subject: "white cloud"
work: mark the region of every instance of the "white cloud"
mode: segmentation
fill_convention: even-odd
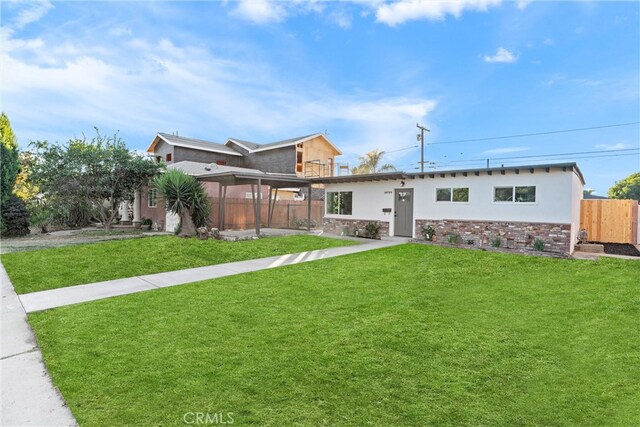
[[[286,10],[282,3],[271,0],[240,0],[237,7],[233,12],[234,15],[258,24],[263,24],[282,21],[287,15]]]
[[[341,28],[346,29],[351,27],[352,23],[352,16],[344,10],[337,10],[329,13],[328,16],[329,20],[334,23]]]
[[[483,154],[504,154],[520,152],[526,151],[530,150],[530,147],[506,147],[502,148],[498,148],[486,150],[481,153]]]
[[[518,58],[517,55],[505,48],[499,47],[494,55],[485,55],[483,58],[484,61],[490,63],[512,63],[516,62]]]
[[[21,29],[30,24],[38,21],[48,13],[48,12],[53,6],[48,0],[27,3],[23,3],[28,5],[26,8],[22,9],[10,23],[10,27],[17,30]]]
[[[546,45],[553,45],[555,44],[555,40],[551,38],[545,38],[543,42]]]
[[[596,145],[596,149],[597,148],[605,150],[619,150],[624,149],[633,148],[630,144],[620,143],[616,143],[614,144],[600,144]]]
[[[392,3],[386,3],[376,6],[376,20],[390,26],[395,26],[411,20],[419,20],[423,19],[432,20],[443,20],[448,14],[458,18],[464,10],[485,11],[491,6],[499,5],[502,0],[445,0],[439,1],[417,0],[400,0]]]
[[[528,4],[532,2],[532,0],[518,0],[516,3],[518,9],[523,10],[528,6]]]
[[[400,96],[390,97],[364,93],[340,94],[328,89],[315,89],[315,85],[300,86],[281,77],[270,67],[252,58],[246,60],[222,58],[201,47],[177,44],[169,39],[156,40],[134,39],[120,44],[117,53],[99,44],[90,44],[77,40],[48,40],[44,34],[38,43],[9,38],[16,50],[3,50],[0,60],[3,64],[1,77],[3,104],[23,142],[32,139],[55,138],[51,133],[53,128],[60,133],[69,132],[68,137],[95,124],[102,129],[119,129],[130,135],[152,135],[157,131],[178,129],[182,135],[221,140],[230,135],[264,142],[327,129],[332,133],[338,128],[340,137],[336,142],[343,149],[346,158],[355,157],[373,148],[391,150],[401,141],[414,141],[414,126],[417,121],[423,122],[436,105],[435,100]],[[135,141],[131,148],[141,148],[148,140]],[[25,45],[29,45],[30,55],[22,55]]]

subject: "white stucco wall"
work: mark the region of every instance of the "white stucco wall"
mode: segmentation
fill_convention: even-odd
[[[383,214],[383,208],[394,208],[394,190],[402,188],[414,188],[414,214],[413,233],[415,237],[415,219],[425,219],[436,220],[447,219],[487,221],[508,221],[577,224],[572,232],[577,234],[579,223],[579,201],[582,196],[582,185],[576,174],[568,168],[566,172],[552,169],[548,173],[541,169],[536,169],[532,175],[528,169],[521,169],[519,175],[512,171],[506,171],[504,175],[495,172],[490,176],[485,172],[480,172],[480,176],[476,176],[471,172],[465,177],[459,173],[454,177],[447,173],[443,179],[438,172],[433,179],[429,177],[405,180],[405,186],[401,188],[400,181],[380,181],[357,183],[326,184],[325,188],[326,192],[339,191],[353,191],[352,215],[324,215],[328,218],[375,220],[390,222],[390,235],[394,235],[394,214]],[[536,185],[536,203],[501,203],[493,201],[494,186],[529,186]],[[436,188],[469,187],[469,202],[435,202]]]

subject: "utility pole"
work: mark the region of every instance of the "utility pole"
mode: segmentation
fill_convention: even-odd
[[[424,133],[425,131],[430,132],[430,130],[425,127],[421,126],[418,122],[416,125],[420,130],[420,134],[416,136],[421,143],[421,163],[420,161],[421,169],[421,173],[424,173]]]

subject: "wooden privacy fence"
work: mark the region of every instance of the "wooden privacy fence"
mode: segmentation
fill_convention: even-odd
[[[308,201],[280,200],[275,203],[273,214],[271,227],[276,228],[306,228],[307,224],[307,211]],[[225,201],[225,212],[224,216],[225,222],[224,229],[249,229],[255,227],[255,217],[252,199],[228,198]],[[318,200],[312,200],[311,205],[311,228],[320,227],[322,223],[324,205],[324,201]],[[210,218],[214,227],[218,227],[219,203],[219,199],[212,199],[212,206]],[[263,199],[261,205],[261,226],[267,226],[268,214],[268,201]]]
[[[587,229],[587,239],[594,242],[613,243],[625,243],[638,244],[638,202],[633,200],[604,200],[581,200],[580,223],[580,229]]]

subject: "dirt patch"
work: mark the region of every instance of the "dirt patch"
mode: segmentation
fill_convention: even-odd
[[[135,230],[127,232],[117,230],[109,233],[102,230],[93,229],[73,230],[65,230],[44,234],[31,235],[17,238],[5,238],[0,241],[0,254],[41,249],[67,246],[79,244],[92,243],[110,240],[115,240],[137,238],[158,235],[166,235],[171,233],[142,232]]]
[[[622,255],[629,256],[640,257],[640,252],[635,246],[630,244],[610,243],[602,243],[604,246],[604,252],[607,254]]]

